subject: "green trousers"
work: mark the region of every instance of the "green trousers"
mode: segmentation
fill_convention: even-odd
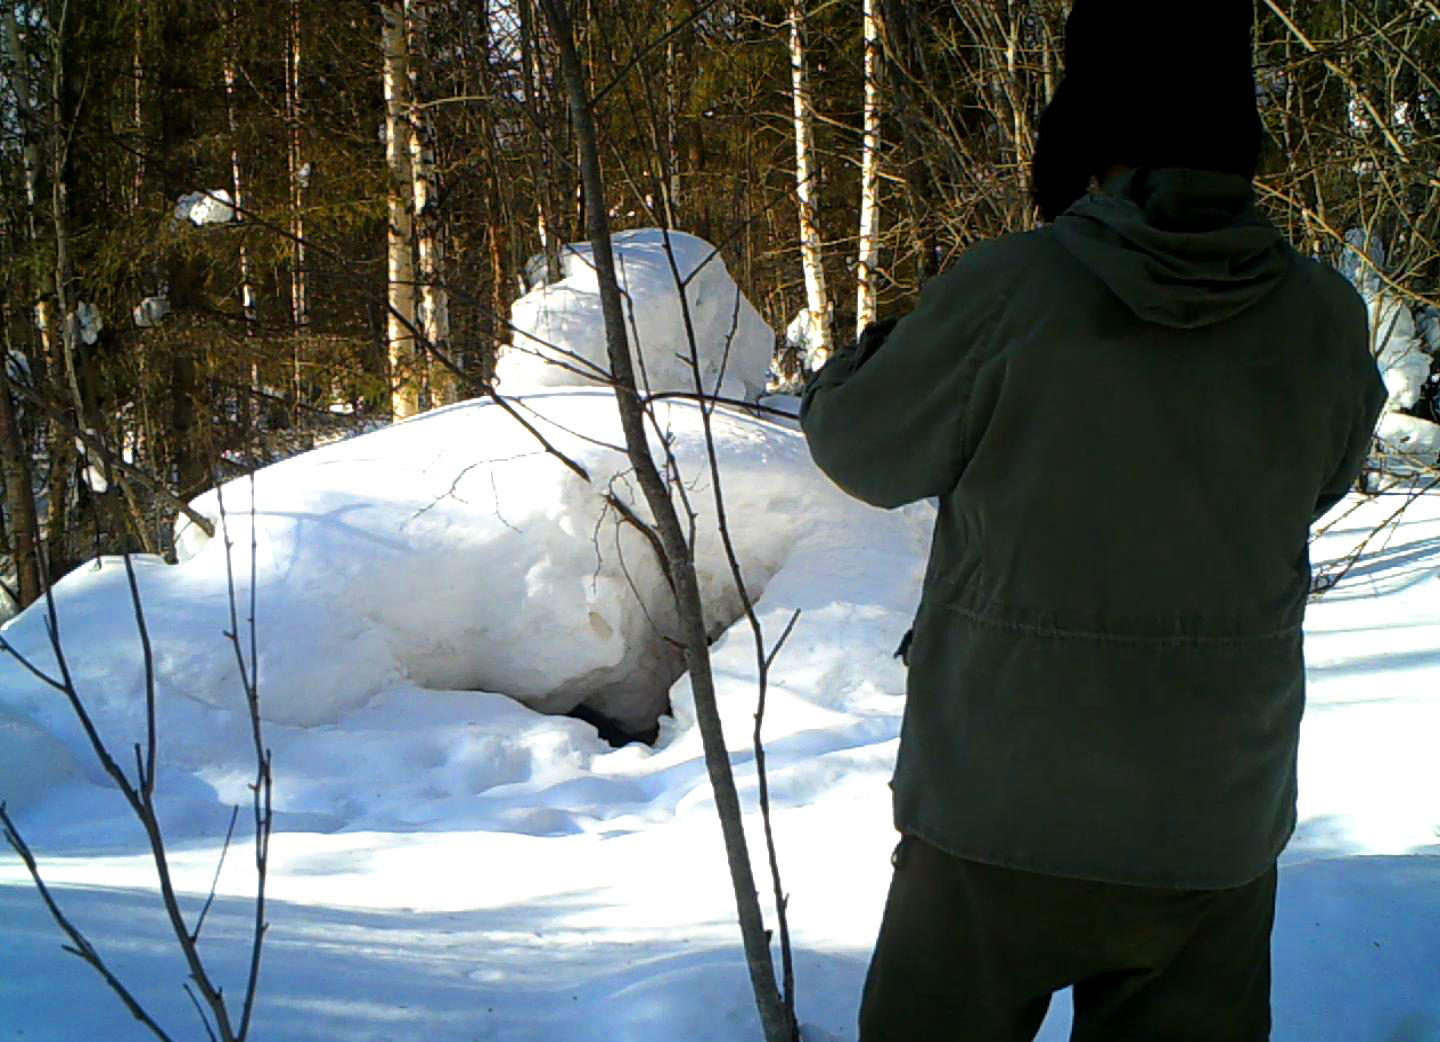
[[[894,875],[862,999],[859,1042],[1031,1042],[1044,1019],[1053,992],[1072,985],[1075,1011],[1071,1042],[1267,1042],[1270,1031],[1270,943],[1276,887],[1275,866],[1253,882],[1231,890],[1158,889],[1039,875],[960,859],[907,835],[896,849]]]

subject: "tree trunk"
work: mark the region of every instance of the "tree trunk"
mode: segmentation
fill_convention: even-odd
[[[536,212],[537,232],[546,263],[547,279],[552,283],[559,281],[562,275],[560,230],[554,217],[550,194],[553,187],[549,154],[543,146],[530,153]],[[518,0],[521,47],[521,78],[524,104],[539,122],[549,125],[539,85],[543,80],[540,58],[534,36],[532,0]]]
[[[813,367],[818,369],[828,358],[832,349],[832,328],[830,304],[823,265],[822,241],[816,222],[815,199],[818,193],[818,167],[813,134],[813,103],[810,91],[806,56],[804,0],[792,0],[788,13],[796,160],[795,166],[801,252],[810,328],[811,360]]]
[[[199,390],[198,368],[193,346],[187,343],[176,345],[171,361],[170,413],[169,424],[178,494],[185,500],[201,492],[207,485],[207,469],[198,436],[197,421]]]
[[[134,210],[138,211],[141,205],[145,174],[146,154],[148,143],[145,132],[146,84],[145,46],[146,42],[145,26],[146,22],[145,0],[136,0],[134,12],[133,45],[131,66],[133,97],[132,104],[132,115],[135,140],[131,203]]]
[[[38,556],[40,549],[39,529],[29,465],[29,455],[18,421],[18,417],[8,388],[0,384],[0,472],[6,492],[6,503],[11,515],[11,550],[17,573],[19,606],[22,609],[37,600],[43,591]],[[0,358],[0,366],[6,363]]]
[[[304,166],[301,131],[301,68],[302,52],[301,29],[301,0],[291,0],[289,16],[286,72],[287,160],[291,207],[290,231],[293,237],[290,275],[292,324],[297,331],[308,325],[308,305],[306,283],[303,207],[306,174],[302,173]],[[297,360],[296,382],[299,377]]]
[[[588,95],[563,0],[541,0],[560,50],[561,68],[582,160],[581,171],[587,197],[593,202],[586,211],[606,330],[607,347],[627,453],[655,523],[673,586],[708,772],[719,813],[751,980],[766,1042],[797,1042],[797,1028],[779,993],[745,838],[740,807],[717,705],[694,557],[668,489],[653,461],[646,434],[644,409],[637,390],[610,236],[597,141]]]
[[[383,29],[383,72],[386,109],[386,155],[389,172],[387,251],[387,349],[390,373],[392,415],[398,420],[419,413],[422,371],[414,337],[416,327],[413,210],[414,198],[410,154],[411,129],[407,120],[411,105],[408,53],[403,12],[398,2],[382,3]]]
[[[229,153],[232,195],[235,207],[235,220],[244,223],[241,162],[238,144],[239,131],[235,107],[236,62],[233,39],[227,40],[223,66],[223,74],[226,101],[227,123],[231,139]],[[242,241],[239,250],[242,310],[248,334],[253,334],[256,320],[256,294],[252,283],[248,253]],[[230,1],[231,37],[237,15],[235,0]]]
[[[222,66],[230,147],[229,152],[232,198],[234,202],[236,222],[245,222],[239,142],[239,131],[235,105],[236,62],[234,36],[237,13],[236,0],[231,0],[228,15],[229,22]],[[245,326],[245,334],[250,347],[250,391],[258,391],[261,385],[258,350],[253,341],[256,334],[257,313],[255,288],[252,282],[248,251],[242,237],[240,242],[238,259],[240,271],[242,313]],[[258,400],[251,394],[240,394],[239,411],[246,425],[251,421],[252,407]]]
[[[479,113],[479,124],[489,169],[486,182],[487,243],[491,277],[489,309],[482,328],[487,337],[474,361],[487,385],[493,378],[494,366],[500,344],[508,335],[509,295],[506,261],[509,243],[510,216],[501,183],[501,148],[498,142],[492,108],[484,105]],[[479,17],[480,46],[479,83],[481,93],[487,96],[494,90],[490,61],[490,7],[486,0],[481,1]]]
[[[40,242],[39,180],[45,159],[41,147],[43,125],[31,88],[29,72],[29,57],[20,39],[13,6],[7,5],[4,11],[4,50],[9,81],[16,96],[22,143],[22,166],[26,205],[26,230],[29,241],[33,244]],[[41,361],[44,372],[35,372],[37,384],[43,385],[48,377],[63,368],[61,345],[62,338],[53,303],[53,277],[42,277],[37,273],[34,277],[35,318],[41,341]],[[63,388],[57,383],[56,390],[63,395]]]
[[[43,126],[31,86],[29,57],[19,36],[14,5],[5,5],[3,16],[3,45],[7,77],[16,97],[22,142],[22,166],[26,205],[26,234],[32,244],[40,242],[39,182],[45,159],[41,146]],[[32,293],[41,348],[31,372],[34,385],[43,392],[52,388],[58,402],[65,399],[63,383],[56,375],[63,367],[61,343],[62,335],[53,305],[54,277],[42,276],[37,269],[32,275]],[[46,539],[44,559],[52,569],[60,567],[64,556],[65,521],[68,492],[68,473],[61,460],[69,450],[68,439],[53,421],[47,427],[48,452]],[[41,550],[37,522],[36,563],[38,568]]]
[[[441,206],[435,154],[435,130],[427,110],[421,107],[417,79],[418,67],[427,55],[426,38],[431,5],[430,0],[405,0],[409,58],[410,87],[409,92],[410,155],[416,243],[421,300],[419,330],[430,348],[450,359],[449,304],[444,279],[444,260],[441,237]],[[442,365],[429,366],[431,377],[431,401],[433,405],[450,403],[457,399],[457,390],[452,373]]]
[[[877,256],[879,204],[878,195],[879,186],[878,167],[880,140],[880,100],[879,87],[880,53],[879,15],[876,5],[878,0],[863,0],[864,76],[863,133],[861,172],[861,196],[857,269],[857,296],[856,337],[875,319],[877,290],[874,270]]]
[[[65,79],[64,19],[50,34],[49,70],[50,80],[47,112],[52,222],[55,246],[53,275],[56,308],[58,313],[63,366],[78,425],[86,426],[88,414],[79,376],[80,327],[77,311],[79,303],[72,291],[74,272],[69,253],[69,208],[66,169],[68,145],[63,107]]]
[[[298,426],[300,405],[304,399],[302,372],[302,338],[309,323],[309,306],[307,282],[304,207],[306,183],[308,175],[302,149],[302,102],[301,79],[302,43],[301,0],[291,0],[288,15],[285,78],[285,110],[287,126],[287,164],[290,210],[291,255],[289,276],[292,329],[291,367],[292,423]]]

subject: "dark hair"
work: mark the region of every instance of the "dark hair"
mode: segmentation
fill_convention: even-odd
[[[1144,168],[1176,167],[1218,171],[1253,178],[1258,169],[1264,132],[1257,108],[1252,60],[1253,0],[1077,0],[1066,26],[1065,57],[1066,75],[1041,117],[1032,170],[1032,195],[1046,220],[1053,220],[1085,193],[1091,180],[1116,165]]]

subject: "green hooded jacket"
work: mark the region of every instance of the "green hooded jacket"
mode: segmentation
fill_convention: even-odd
[[[1273,863],[1296,826],[1296,756],[1305,680],[1301,627],[1310,581],[1308,528],[1347,492],[1363,465],[1385,393],[1370,351],[1366,306],[1340,274],[1295,252],[1255,206],[1252,185],[1240,177],[1185,169],[1126,173],[1043,229],[982,243],[924,287],[918,307],[889,332],[836,355],[805,389],[800,418],[815,461],[844,491],[881,508],[938,496],[939,509],[910,658],[908,696],[893,787],[896,827],[960,857],[1054,875],[1154,886],[1225,889],[1255,879]]]

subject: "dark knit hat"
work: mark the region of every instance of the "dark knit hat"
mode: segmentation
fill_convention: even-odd
[[[1065,76],[1040,121],[1032,178],[1033,193],[1046,219],[1051,221],[1088,190],[1090,179],[1114,165],[1148,168],[1177,167],[1225,172],[1253,178],[1259,163],[1263,129],[1258,113],[1252,60],[1253,0],[1076,0],[1066,25]]]

